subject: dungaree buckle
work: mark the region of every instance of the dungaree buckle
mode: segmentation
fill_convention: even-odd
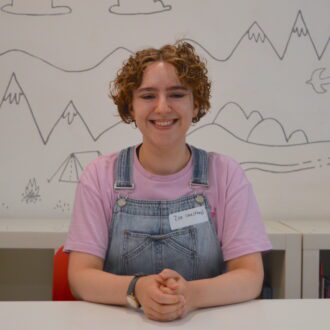
[[[114,186],[114,190],[131,190],[135,189],[134,183],[130,186],[126,186],[122,187],[117,185],[117,183],[115,183]]]
[[[191,181],[189,183],[190,188],[198,187],[209,188],[209,187],[208,183],[195,183]]]

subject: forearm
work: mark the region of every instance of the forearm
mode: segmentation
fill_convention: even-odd
[[[258,273],[245,269],[236,269],[214,278],[192,281],[188,283],[189,291],[191,295],[190,300],[193,309],[206,307],[217,306],[241,302],[253,299],[257,297],[261,290],[263,279],[263,273]]]
[[[72,293],[76,298],[88,301],[107,304],[124,305],[126,304],[126,299],[127,289],[132,278],[132,276],[122,276],[109,273],[102,270],[103,261],[99,258],[84,254],[74,252],[70,255],[69,270],[68,274],[69,276],[69,281]]]

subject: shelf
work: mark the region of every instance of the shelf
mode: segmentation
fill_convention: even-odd
[[[297,231],[278,221],[265,221],[265,226],[273,247],[272,251],[264,256],[265,271],[269,274],[274,298],[280,298],[297,299],[301,298],[301,252],[302,244],[301,235]]]
[[[311,219],[309,220],[294,220],[280,221],[285,225],[301,233],[303,238],[302,242],[302,298],[319,298],[319,275],[320,255],[323,250],[330,250],[330,220],[319,220]]]
[[[68,219],[0,219],[0,248],[12,248],[51,249],[56,249],[64,243],[68,231],[70,220]]]

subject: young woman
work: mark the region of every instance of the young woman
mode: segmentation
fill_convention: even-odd
[[[198,149],[186,143],[186,134],[192,122],[197,122],[209,110],[210,86],[205,65],[189,43],[180,43],[175,45],[167,45],[159,49],[145,49],[131,56],[118,73],[112,85],[111,94],[123,121],[135,124],[143,136],[142,144],[98,158],[87,167],[82,175],[77,189],[73,217],[65,247],[70,252],[69,279],[72,291],[76,297],[84,300],[108,304],[142,306],[144,312],[151,320],[168,321],[182,317],[194,309],[240,302],[255,298],[259,295],[263,281],[262,251],[269,250],[271,246],[265,232],[252,188],[240,166],[232,159],[223,155]]]

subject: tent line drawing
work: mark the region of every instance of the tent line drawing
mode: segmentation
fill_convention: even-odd
[[[64,183],[79,183],[79,178],[85,166],[93,159],[101,155],[101,151],[83,151],[81,152],[73,152],[63,161],[59,167],[51,177],[47,180],[49,184],[57,175],[58,177],[58,181]],[[84,159],[83,155],[88,156],[86,162],[86,156]]]

